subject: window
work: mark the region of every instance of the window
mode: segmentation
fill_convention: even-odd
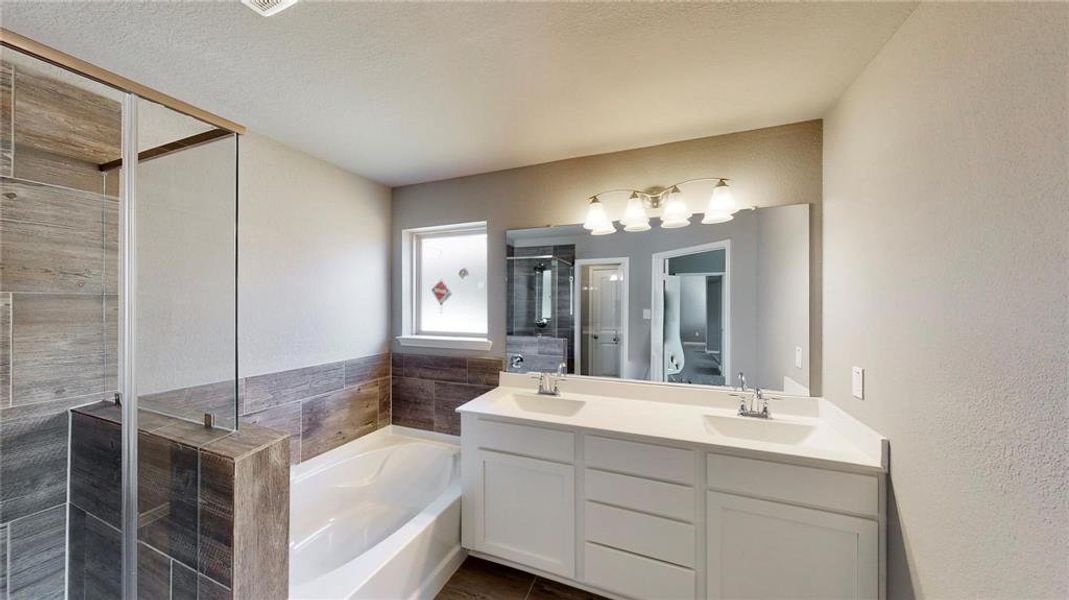
[[[463,348],[489,350],[487,307],[487,245],[486,222],[480,222],[427,228],[405,230],[402,237],[404,246],[402,266],[404,281],[403,333],[398,339],[404,345]]]

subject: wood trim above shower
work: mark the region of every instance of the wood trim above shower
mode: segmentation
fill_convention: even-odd
[[[230,135],[234,132],[221,128],[217,128],[141,151],[138,155],[138,162],[142,162],[171,154],[175,152],[210,142]],[[100,164],[98,168],[102,173],[122,166],[122,158]]]
[[[0,45],[19,51],[104,84],[136,95],[197,119],[221,129],[240,134],[246,133],[246,128],[242,125],[219,116],[87,62],[9,30],[0,28]]]

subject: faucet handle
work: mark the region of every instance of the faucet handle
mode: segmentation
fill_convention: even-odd
[[[567,373],[567,365],[564,361],[558,364],[556,372],[557,378],[564,379]]]

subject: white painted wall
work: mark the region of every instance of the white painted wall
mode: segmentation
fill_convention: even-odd
[[[389,189],[251,132],[240,138],[238,302],[238,375],[255,375],[364,356],[387,350],[389,322]],[[223,140],[144,163],[139,167],[138,196],[142,201],[139,264],[140,311],[138,360],[139,388],[143,394],[225,380],[234,374],[234,196],[233,141]]]
[[[758,368],[759,384],[773,390],[791,390],[784,382],[784,376],[796,383],[808,387],[810,376],[809,346],[810,330],[808,316],[810,291],[808,283],[809,265],[808,254],[809,212],[805,206],[788,209],[759,211],[756,221],[756,264],[756,364]],[[801,367],[795,367],[795,347],[803,349]]]
[[[584,220],[588,195],[603,190],[630,187],[643,189],[699,176],[720,175],[732,177],[736,196],[743,205],[768,206],[803,203],[813,203],[811,292],[813,299],[809,322],[819,333],[819,258],[821,183],[821,122],[814,121],[575,159],[393,189],[392,215],[393,297],[393,335],[400,334],[400,235],[401,229],[487,219],[489,252],[488,267],[489,335],[494,344],[489,354],[503,357],[505,349],[505,230],[557,224],[575,224]],[[648,341],[633,339],[629,347],[630,360],[648,363]],[[681,230],[680,238],[701,235],[695,225]],[[632,277],[639,276],[650,268],[632,262]],[[820,356],[819,336],[812,338],[810,354]],[[639,299],[632,306],[643,307],[650,301]],[[622,215],[623,204],[609,208]]]
[[[682,341],[699,344],[704,348],[707,333],[706,328],[707,317],[706,310],[706,277],[700,276],[681,278],[680,302],[681,322],[680,327]]]
[[[921,4],[839,101],[825,121],[824,288],[824,395],[890,438],[891,462],[889,598],[1069,598],[1069,260],[1069,112],[1066,93],[1069,70],[1069,4],[963,4]],[[865,400],[850,397],[850,366],[866,367]]]
[[[242,377],[386,352],[389,332],[390,189],[262,136],[251,134],[241,137],[239,273],[240,367]]]
[[[231,137],[138,164],[137,175],[137,338],[135,367],[140,395],[233,379],[235,370],[235,224],[236,142]],[[151,133],[161,121],[146,114],[140,130]],[[183,116],[162,122],[190,120]]]

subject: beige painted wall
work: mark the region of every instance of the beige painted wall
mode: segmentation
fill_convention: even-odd
[[[819,263],[822,129],[819,120],[801,123],[575,159],[393,189],[392,215],[393,297],[392,307],[393,335],[401,332],[400,287],[400,231],[407,228],[482,220],[488,220],[489,258],[489,329],[493,347],[489,354],[503,357],[505,342],[505,230],[583,222],[588,196],[601,190],[628,187],[641,189],[701,176],[714,175],[732,177],[736,196],[743,205],[766,206],[812,202],[814,230],[811,234],[813,307],[810,320],[814,332],[820,332]],[[814,335],[809,347],[815,364],[820,364],[819,336]],[[813,373],[814,387],[819,390],[819,373]],[[622,206],[610,206],[610,210],[622,215]]]
[[[921,5],[855,82],[826,119],[824,147],[824,395],[890,438],[892,493],[890,500],[890,598],[1069,598],[1069,359],[1069,168],[1067,90],[1069,67],[1069,5]],[[866,399],[850,397],[850,366],[866,367]]]
[[[374,354],[387,349],[389,304],[390,189],[254,133],[241,137],[239,272],[240,368],[242,377]]]

